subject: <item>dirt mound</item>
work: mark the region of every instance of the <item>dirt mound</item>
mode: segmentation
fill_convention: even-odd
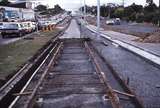
[[[136,40],[135,41],[147,43],[160,43],[160,31],[153,33],[147,36],[142,37]]]
[[[151,33],[153,32],[148,33],[142,32],[137,32],[129,31],[128,29],[122,28],[116,28],[110,25],[102,24],[101,25],[102,28],[103,26],[104,30],[111,30],[117,32],[128,34],[138,37],[140,38],[137,39],[132,41],[140,42],[149,43],[160,43],[160,29],[157,29],[155,32]],[[86,18],[88,23],[92,25],[96,25],[96,19],[90,18]],[[141,24],[143,23],[139,24],[136,24],[140,26],[142,25],[143,26],[147,25],[145,26],[149,26],[153,27],[153,25],[151,24],[145,23]]]

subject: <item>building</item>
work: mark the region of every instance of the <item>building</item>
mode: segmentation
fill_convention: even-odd
[[[21,9],[19,5],[18,8],[12,7],[0,6],[0,20],[3,21],[28,21],[28,20],[32,21],[30,20],[34,21],[35,19],[35,13],[33,9],[22,8]]]
[[[11,6],[14,7],[25,8],[30,9],[34,9],[35,5],[36,7],[36,2],[33,0],[10,0],[11,4],[12,2]]]

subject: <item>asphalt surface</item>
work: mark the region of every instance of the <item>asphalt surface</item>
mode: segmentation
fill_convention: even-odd
[[[8,44],[16,41],[21,39],[21,37],[9,38],[5,38],[5,39],[1,37],[1,34],[0,37],[0,45]]]
[[[34,32],[32,33],[24,35],[26,36],[20,37],[15,37],[17,36],[13,37],[2,38],[1,34],[0,36],[0,45],[4,45],[15,42],[24,38],[34,35],[35,33],[39,33],[38,32]]]
[[[132,23],[121,23],[121,25],[112,25],[111,27],[119,29],[129,30],[127,31],[131,32],[144,33],[151,33],[157,30],[159,28],[151,26],[139,25],[135,23],[136,24]],[[103,20],[101,22],[102,26],[105,26],[103,27],[108,26],[110,25],[106,25],[105,21],[106,22],[107,21]]]
[[[74,18],[71,22],[70,26],[69,27],[65,32],[63,36],[59,37],[62,38],[80,38],[80,32],[78,28],[78,26],[75,19]]]
[[[106,20],[105,19],[101,19],[101,26],[104,28],[108,28],[106,27],[113,28],[115,31],[115,29],[119,30],[123,30],[123,32],[125,32],[129,34],[129,33],[134,34],[135,32],[135,36],[137,33],[143,34],[150,33],[152,33],[160,28],[157,27],[155,26],[144,25],[136,23],[131,23],[123,22],[122,20],[121,25],[108,25],[106,24]],[[95,22],[96,22],[96,18],[90,18],[89,16],[88,21]],[[138,36],[142,36],[144,35],[136,35]]]
[[[158,28],[159,27],[153,26],[151,26],[147,25],[149,26],[145,25],[141,25],[137,23],[123,23],[122,21],[121,25],[113,25],[112,27],[114,28],[128,30],[129,32],[144,33],[151,33],[157,30]],[[103,20],[102,20],[101,24],[104,26],[106,26],[106,23],[105,22],[107,21]]]
[[[14,36],[15,37],[2,38],[1,34],[0,37],[0,45],[4,45],[7,44],[12,43],[19,40],[29,36],[34,35],[34,33],[37,33],[35,32],[33,33],[27,34],[26,35],[22,37],[18,37]],[[58,28],[61,29],[63,29],[65,24],[67,23],[70,18],[69,16],[68,18],[67,18],[62,22],[59,24],[58,23]]]
[[[109,45],[107,47],[106,45],[99,43],[95,43],[93,44],[95,47],[102,55],[108,62],[110,62],[113,67],[121,77],[125,80],[127,80],[128,77],[129,79],[129,85],[134,91],[140,98],[143,102],[145,106],[145,108],[160,108],[160,68],[158,67],[156,67],[138,56],[122,48],[112,44],[112,43],[105,39],[101,39],[100,41],[102,42],[103,41]],[[83,36],[92,38],[93,40],[97,40],[95,34],[91,32],[83,27],[81,27],[81,35]]]

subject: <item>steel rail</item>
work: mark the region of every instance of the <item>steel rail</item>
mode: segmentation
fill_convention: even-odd
[[[28,62],[27,64],[26,64],[13,76],[5,85],[0,88],[0,92],[1,92],[7,87],[8,87],[9,84],[13,83],[13,82],[21,73],[29,64]],[[43,52],[44,53],[41,53],[39,57],[37,59],[41,57],[51,46],[50,44]],[[12,84],[11,86],[13,86]]]
[[[0,88],[0,94],[5,88],[9,87],[9,84],[11,87],[11,89],[14,85],[10,85],[12,83],[13,83],[13,82],[22,72],[25,68],[28,68],[26,67],[30,65],[30,62],[26,63],[13,77],[4,85]],[[36,57],[36,60],[40,58],[52,45],[51,43],[38,57],[37,59]],[[53,38],[52,43],[56,41],[58,37],[57,35],[55,38],[54,36],[54,40]],[[35,61],[31,64],[33,64],[37,61]]]
[[[57,33],[55,37],[51,38],[51,40],[47,42],[47,44],[43,45],[45,46],[40,49],[40,51],[39,49],[40,53],[39,52],[37,53],[26,62],[26,64],[19,70],[18,71],[14,76],[3,85],[0,89],[0,106],[2,106],[2,107],[10,105],[10,103],[12,103],[15,98],[15,96],[12,97],[12,94],[18,92],[20,92],[23,87],[27,82],[27,81],[32,74],[34,74],[28,71],[33,71],[33,68],[35,72],[35,70],[45,58],[46,57],[48,53],[55,44],[54,43],[58,38],[59,36],[63,34],[66,29],[67,29],[69,24],[65,27],[65,28]],[[23,83],[22,85],[18,85],[19,83]],[[18,88],[18,89],[16,92],[15,90]],[[26,76],[29,74],[29,77]],[[27,79],[25,78],[23,77],[27,77]],[[38,62],[38,66],[37,64]],[[36,68],[34,68],[35,66]],[[6,101],[8,102],[5,102]]]
[[[121,94],[130,98],[132,102],[136,105],[137,108],[144,108],[144,106],[143,102],[136,94],[132,89],[131,91],[131,89],[127,83],[126,83],[124,79],[121,78],[118,74],[118,73],[109,62],[109,61],[106,60],[95,47],[93,47],[96,52],[101,58],[105,63],[107,65],[111,72],[114,76],[116,79],[120,84],[125,92],[128,92],[126,93],[120,93],[119,91],[115,90],[114,90],[117,94]]]
[[[109,98],[111,102],[113,108],[122,108],[121,104],[120,103],[119,97],[118,96],[114,91],[108,82],[108,80],[105,75],[98,63],[97,59],[94,57],[94,54],[90,48],[87,42],[84,43],[84,44],[87,51],[93,62],[95,66],[95,68],[101,82],[105,85],[106,89],[107,95]]]
[[[54,62],[55,59],[59,53],[61,48],[63,44],[63,42],[61,42],[56,51],[49,63],[46,68],[40,79],[39,79],[38,83],[34,89],[32,93],[29,97],[29,98],[24,106],[24,108],[32,108],[34,104],[34,103],[35,99],[34,101],[37,92],[39,88],[42,83],[42,82],[47,74],[51,66]]]
[[[50,56],[53,51],[57,46],[59,44],[56,44],[51,50],[44,60],[43,61],[35,71],[32,75],[28,81],[25,85],[20,92],[20,94],[23,93],[30,83],[35,75],[36,75],[39,70],[44,64]],[[11,108],[15,105],[18,100],[19,100],[20,96],[17,96],[14,100],[10,105],[9,108]]]

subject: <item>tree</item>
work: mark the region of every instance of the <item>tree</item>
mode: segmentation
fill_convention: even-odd
[[[101,15],[102,17],[106,17],[107,16],[106,13],[107,13],[106,10],[106,6],[104,4],[102,7],[101,5],[100,12],[101,10]]]
[[[136,22],[138,23],[142,23],[144,20],[144,14],[142,13],[137,13],[136,16]]]
[[[142,5],[138,5],[134,3],[130,6],[136,13],[141,13],[143,10],[143,6]]]
[[[43,5],[39,5],[35,8],[37,12],[38,11],[46,11],[47,10],[47,6]]]
[[[114,12],[114,16],[118,18],[123,18],[124,16],[124,9],[122,8],[117,8]]]
[[[146,3],[150,4],[148,5],[153,4],[153,0],[146,0]]]
[[[55,5],[54,8],[47,8],[49,9],[45,8],[42,10],[40,10],[40,14],[43,15],[49,15],[47,16],[58,14],[64,11],[59,5]],[[38,7],[39,9],[39,6]],[[41,7],[41,6],[40,5],[40,7]]]
[[[156,12],[158,8],[155,3],[151,3],[153,4],[150,4],[144,7],[144,13],[147,13],[145,14],[152,12]]]
[[[131,6],[127,6],[129,7],[125,7],[124,12],[124,17],[128,17],[132,15],[135,11],[134,10]]]
[[[56,13],[61,13],[59,12],[63,11],[63,10],[58,4],[54,6],[54,9]]]
[[[0,5],[5,6],[7,6],[11,3],[7,0],[2,0],[0,3]]]

